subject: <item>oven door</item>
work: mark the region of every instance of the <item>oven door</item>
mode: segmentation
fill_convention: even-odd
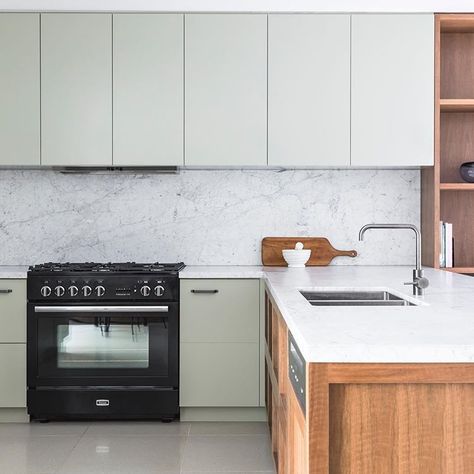
[[[83,304],[69,305],[46,305],[29,303],[28,308],[28,384],[30,388],[70,386],[85,387],[125,386],[154,387],[178,387],[179,347],[179,320],[178,303],[169,303],[161,305],[106,305]]]

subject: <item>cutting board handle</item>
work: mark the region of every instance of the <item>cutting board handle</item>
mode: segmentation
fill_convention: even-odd
[[[353,258],[357,256],[357,251],[353,250],[338,250],[336,249],[338,256],[344,256],[351,257]]]

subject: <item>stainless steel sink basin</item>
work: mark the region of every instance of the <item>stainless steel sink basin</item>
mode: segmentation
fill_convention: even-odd
[[[312,306],[414,306],[415,304],[401,297],[395,295],[387,291],[381,291],[377,290],[371,291],[349,291],[327,290],[321,291],[299,291],[309,302]]]

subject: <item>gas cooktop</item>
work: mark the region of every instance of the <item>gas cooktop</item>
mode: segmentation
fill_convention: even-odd
[[[68,273],[75,272],[80,273],[84,272],[111,273],[125,273],[136,272],[140,273],[147,272],[161,272],[159,273],[177,272],[185,267],[184,262],[174,263],[138,263],[134,262],[116,263],[98,263],[94,262],[76,263],[57,263],[50,262],[29,267],[29,271],[35,273]]]
[[[68,300],[72,302],[80,302],[86,300],[102,300],[106,299],[110,301],[165,299],[171,301],[177,300],[179,284],[178,279],[178,273],[185,266],[183,262],[175,263],[137,263],[133,262],[119,263],[55,263],[51,262],[33,266],[29,268],[27,283],[27,293],[29,301],[58,300]]]

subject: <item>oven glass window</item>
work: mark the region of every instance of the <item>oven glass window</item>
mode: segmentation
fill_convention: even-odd
[[[150,341],[149,328],[145,318],[137,318],[115,319],[111,317],[98,317],[80,320],[82,318],[72,319],[64,324],[56,325],[57,335],[57,364],[59,369],[131,369],[138,368],[145,369],[149,367]]]

